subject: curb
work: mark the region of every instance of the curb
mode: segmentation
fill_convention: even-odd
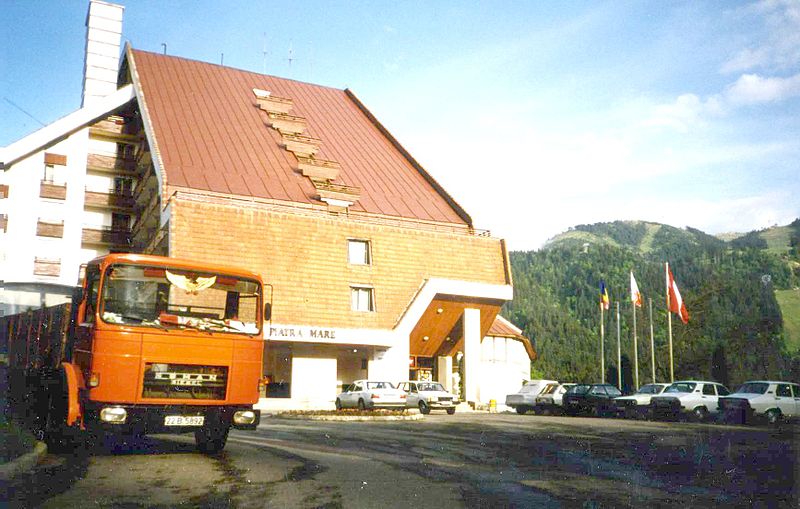
[[[320,415],[304,415],[282,414],[275,414],[270,416],[271,418],[291,420],[331,421],[402,421],[410,421],[423,420],[424,416],[418,413],[416,414],[403,415],[373,416]]]
[[[23,473],[25,473],[33,469],[39,461],[47,452],[47,445],[43,442],[37,441],[32,451],[16,458],[4,464],[0,465],[0,481],[8,481]]]

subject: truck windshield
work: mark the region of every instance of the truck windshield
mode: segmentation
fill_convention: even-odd
[[[226,332],[256,335],[260,329],[258,320],[261,303],[261,290],[258,282],[224,274],[207,273],[174,268],[119,264],[114,264],[106,270],[102,291],[101,318],[105,323],[124,324],[161,328],[191,328],[212,332]]]

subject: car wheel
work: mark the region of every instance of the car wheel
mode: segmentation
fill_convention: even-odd
[[[420,401],[419,404],[419,409],[420,413],[425,414],[429,414],[430,412],[430,408],[424,401]]]
[[[363,399],[359,399],[358,402],[358,409],[363,411],[364,410],[366,409],[365,403]]]
[[[693,413],[694,417],[698,422],[702,422],[706,420],[708,416],[708,412],[706,408],[704,407],[698,407],[694,409]]]
[[[335,407],[337,411],[342,409],[342,405],[340,399],[337,398],[335,402]]]
[[[455,414],[456,408],[454,407],[450,408],[447,408],[447,414],[451,415]]]
[[[781,419],[781,415],[780,410],[776,409],[770,409],[765,414],[768,424],[774,425],[778,423]]]
[[[527,407],[523,406],[520,406],[516,407],[516,412],[521,415],[526,413],[527,411]]]

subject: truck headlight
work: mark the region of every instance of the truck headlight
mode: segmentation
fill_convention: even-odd
[[[100,420],[107,423],[114,424],[122,424],[126,421],[127,417],[127,413],[126,409],[119,407],[105,407],[100,412]]]
[[[241,410],[235,412],[233,416],[233,420],[235,424],[242,425],[249,425],[254,423],[256,419],[256,415],[254,411],[250,410]]]

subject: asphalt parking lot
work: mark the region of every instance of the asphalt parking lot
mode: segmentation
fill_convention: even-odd
[[[151,436],[124,452],[93,451],[50,457],[37,472],[4,489],[5,500],[13,507],[178,507],[709,507],[798,507],[798,427],[786,425],[778,428],[506,414],[467,413],[451,415],[433,413],[420,422],[324,422],[265,418],[256,432],[233,432],[224,454],[211,458],[196,453],[191,436]]]

